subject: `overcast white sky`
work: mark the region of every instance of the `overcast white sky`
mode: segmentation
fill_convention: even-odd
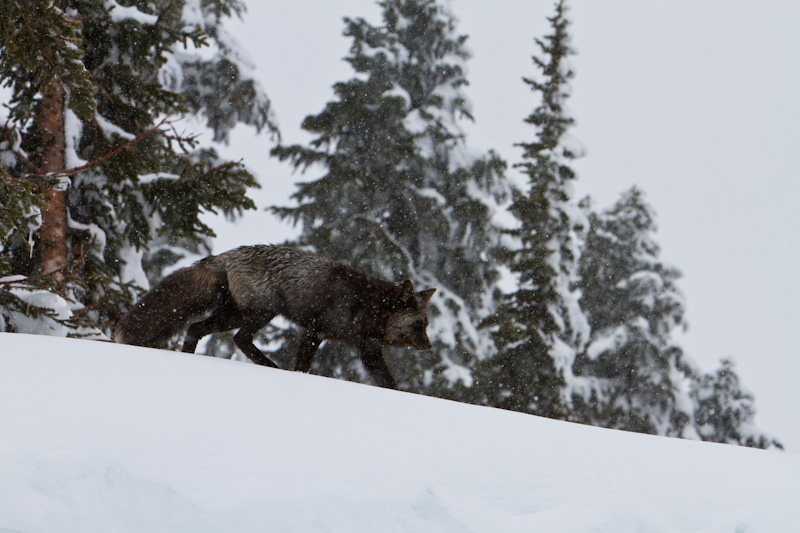
[[[800,454],[800,388],[796,384],[800,371],[796,335],[800,328],[797,311],[800,289],[795,273],[800,255],[800,209],[800,149],[796,146],[800,121],[800,1],[674,0],[653,2],[581,0],[571,2],[572,37],[578,53],[572,60],[576,72],[569,106],[579,123],[572,133],[587,147],[587,156],[577,162],[576,197],[591,195],[599,208],[611,205],[623,190],[638,184],[657,213],[662,259],[680,268],[690,327],[679,343],[706,371],[716,367],[720,358],[732,356],[744,383],[756,396],[757,424],[783,441],[788,450]],[[333,96],[331,85],[353,75],[343,60],[351,41],[342,36],[342,16],[363,17],[378,24],[381,12],[373,0],[302,1],[250,0],[245,22],[234,26],[236,35],[257,65],[257,75],[271,98],[286,143],[306,142],[309,138],[298,128],[305,115],[318,113]],[[496,149],[510,164],[519,161],[520,151],[512,144],[531,140],[531,130],[522,121],[538,102],[520,77],[533,75],[534,37],[545,35],[554,2],[548,0],[454,0],[451,5],[473,54],[468,73],[475,123],[466,127],[469,145],[478,150]],[[239,130],[226,150],[228,157],[241,158],[258,173],[263,189],[256,194],[259,205],[285,204],[295,181],[313,178],[291,174],[290,166],[268,160],[269,141]],[[292,233],[264,212],[249,214],[240,224],[220,228],[217,252],[239,244],[281,241]]]

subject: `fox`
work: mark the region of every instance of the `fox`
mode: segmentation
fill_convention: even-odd
[[[139,300],[118,322],[114,338],[115,342],[133,345],[155,347],[186,329],[182,351],[193,354],[200,339],[211,333],[238,330],[234,336],[235,345],[255,364],[278,368],[276,364],[253,344],[254,335],[279,315],[300,327],[301,333],[295,358],[294,371],[309,372],[317,349],[324,340],[340,341],[355,347],[368,374],[381,387],[396,389],[397,385],[382,355],[382,346],[405,347],[426,350],[432,347],[426,331],[429,323],[429,303],[436,289],[432,288],[417,292],[410,279],[398,283],[368,275],[350,266],[295,247],[274,245],[240,246],[222,254],[209,256],[170,274]]]

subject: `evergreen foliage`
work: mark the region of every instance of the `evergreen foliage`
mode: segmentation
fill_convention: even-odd
[[[575,364],[575,374],[585,378],[586,388],[573,396],[574,419],[588,424],[653,434],[680,436],[690,420],[691,412],[682,384],[688,379],[682,351],[671,339],[672,331],[683,324],[683,299],[675,283],[680,276],[679,271],[660,262],[658,246],[653,237],[656,228],[652,210],[644,201],[640,190],[633,188],[625,193],[611,209],[603,213],[590,215],[590,226],[580,264],[581,307],[585,310],[591,329],[590,342]]]
[[[485,298],[498,275],[489,254],[497,237],[491,222],[491,208],[508,193],[503,177],[504,163],[493,153],[475,157],[467,151],[458,121],[471,119],[469,106],[460,89],[465,85],[466,37],[455,34],[455,18],[434,0],[388,0],[380,3],[383,10],[383,26],[375,26],[362,19],[346,19],[345,34],[353,39],[348,60],[357,76],[334,86],[336,100],[329,102],[321,113],[306,118],[302,127],[316,136],[309,146],[278,146],[272,153],[303,170],[318,164],[324,170],[321,178],[301,184],[294,196],[299,206],[274,209],[283,217],[302,223],[301,245],[309,246],[323,254],[393,280],[412,279],[418,288],[437,287],[431,306],[434,349],[427,353],[406,351],[389,360],[402,387],[452,397],[455,383],[471,385],[471,368],[477,356],[491,347],[490,340],[473,326],[486,312]],[[324,345],[326,355],[318,357],[316,371],[356,379],[364,379],[349,350]]]
[[[93,117],[96,107],[95,95],[96,89],[92,82],[90,73],[84,66],[81,30],[82,26],[75,14],[63,11],[64,3],[50,0],[31,0],[24,2],[5,0],[0,5],[0,37],[2,44],[0,51],[0,76],[8,86],[12,84],[16,99],[29,104],[12,106],[12,117],[19,123],[29,119],[33,108],[30,104],[38,95],[51,93],[58,84],[68,89],[67,105],[82,119],[89,120]]]
[[[0,287],[4,331],[37,330],[37,324],[20,318],[48,312],[46,306],[37,310],[30,296],[43,285],[61,298],[60,318],[68,333],[81,332],[80,324],[101,326],[103,332],[148,283],[143,267],[154,282],[164,268],[187,253],[209,248],[212,231],[200,218],[203,213],[220,211],[231,217],[255,206],[245,192],[258,184],[241,163],[222,160],[211,147],[200,146],[195,135],[179,133],[174,122],[191,113],[203,117],[217,140],[226,140],[228,131],[239,121],[277,133],[270,116],[269,101],[252,78],[220,25],[223,18],[242,14],[244,7],[239,0],[73,1],[0,2],[1,48],[0,71],[4,84],[12,89],[8,119],[0,140],[3,204],[0,264],[4,275],[17,274]],[[42,239],[53,196],[64,198],[67,263],[57,272],[43,271],[42,258],[50,244]],[[223,101],[208,95],[237,95]],[[66,101],[67,107],[57,105],[60,97]]]
[[[504,254],[509,269],[518,276],[518,290],[504,297],[497,312],[488,322],[499,352],[484,362],[479,374],[478,401],[498,407],[558,418],[569,418],[572,363],[588,336],[586,320],[577,304],[577,294],[573,289],[580,252],[584,216],[571,199],[571,182],[576,176],[568,164],[583,152],[570,137],[567,130],[575,122],[563,106],[570,93],[569,80],[574,75],[567,58],[573,52],[570,47],[565,3],[561,1],[556,6],[556,14],[549,19],[553,31],[543,40],[535,39],[542,56],[532,58],[540,74],[537,78],[524,80],[542,100],[525,122],[534,127],[535,137],[532,142],[519,144],[523,149],[523,162],[514,166],[523,170],[529,182],[529,191],[515,195],[510,211],[519,222],[519,227],[508,232],[517,243]]]
[[[755,414],[754,399],[752,395],[741,387],[739,378],[735,371],[733,361],[723,360],[720,368],[714,373],[696,377],[690,393],[695,406],[694,424],[701,438],[705,441],[733,444],[766,449],[772,447],[783,448],[780,442],[762,433],[755,427],[753,419]]]
[[[659,247],[655,240],[655,215],[636,187],[623,194],[613,207],[601,213],[589,214],[590,225],[580,263],[581,307],[585,310],[591,329],[591,337],[585,351],[578,355],[573,370],[583,386],[572,393],[572,419],[586,424],[651,434],[691,438],[763,448],[781,445],[776,441],[760,433],[753,425],[753,397],[741,389],[731,361],[723,361],[722,367],[713,374],[702,374],[672,339],[674,331],[684,325],[684,301],[676,285],[681,272],[659,261]]]

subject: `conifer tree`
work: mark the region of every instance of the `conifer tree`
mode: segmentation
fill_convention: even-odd
[[[467,82],[463,65],[469,56],[464,46],[467,37],[455,34],[455,18],[434,0],[388,0],[382,2],[383,26],[375,26],[362,19],[346,19],[345,35],[353,39],[348,60],[357,76],[334,85],[335,97],[321,113],[306,118],[302,127],[316,136],[309,146],[280,146],[272,153],[301,169],[322,167],[322,177],[301,184],[294,196],[299,206],[275,209],[282,216],[303,224],[298,243],[370,272],[393,280],[412,279],[418,288],[437,287],[431,307],[433,349],[428,353],[405,351],[389,361],[402,387],[446,396],[455,394],[451,389],[454,383],[471,384],[471,368],[478,354],[492,344],[474,325],[485,312],[485,297],[497,274],[489,254],[497,234],[490,222],[491,206],[507,194],[503,177],[504,163],[492,153],[475,158],[466,148],[459,121],[472,119],[462,88]],[[350,350],[324,345],[327,355],[318,357],[316,371],[360,380],[364,378]]]
[[[690,394],[694,404],[694,425],[701,438],[706,441],[733,444],[764,449],[772,447],[783,449],[782,444],[775,439],[764,434],[754,424],[755,409],[753,395],[742,388],[732,360],[723,360],[721,366],[716,372],[700,376],[696,375],[693,381]]]
[[[246,188],[256,186],[254,178],[240,163],[222,160],[212,148],[200,146],[194,135],[180,132],[179,118],[192,114],[203,118],[218,140],[224,140],[234,123],[241,122],[276,133],[266,96],[246,72],[221,24],[222,19],[243,13],[244,5],[238,0],[157,0],[148,2],[118,1],[35,0],[0,3],[0,77],[12,93],[0,146],[2,169],[3,214],[0,218],[0,265],[3,275],[16,274],[0,281],[0,326],[7,331],[51,331],[57,322],[60,333],[81,332],[80,325],[100,325],[103,331],[147,283],[143,268],[154,281],[164,268],[189,250],[208,248],[212,230],[199,219],[202,212],[218,210],[232,216],[255,205],[246,195]],[[36,317],[49,317],[50,322],[36,321]]]
[[[507,265],[518,277],[518,288],[514,293],[504,296],[497,312],[488,322],[499,352],[484,362],[479,373],[477,401],[499,407],[557,418],[568,418],[570,393],[573,383],[572,364],[588,334],[586,320],[577,304],[578,295],[572,286],[576,280],[584,216],[571,199],[571,182],[576,178],[569,162],[583,153],[567,131],[574,121],[564,106],[570,93],[569,80],[574,74],[567,59],[573,52],[569,44],[567,9],[563,0],[556,5],[556,14],[548,19],[553,30],[544,40],[536,39],[541,55],[532,57],[539,72],[537,78],[524,80],[542,100],[525,122],[534,127],[535,140],[518,145],[523,148],[523,162],[515,164],[527,175],[529,191],[516,194],[510,210],[519,222],[519,227],[508,232],[518,243],[505,254]]]
[[[590,225],[580,263],[581,306],[590,321],[591,335],[587,348],[575,364],[575,374],[584,377],[587,387],[573,395],[574,419],[594,425],[660,435],[681,436],[691,420],[690,400],[685,395],[688,374],[682,350],[672,342],[672,332],[683,323],[683,299],[675,283],[680,276],[679,271],[659,261],[659,248],[653,237],[656,228],[652,210],[644,201],[640,190],[633,188],[625,193],[611,209],[603,213],[590,215]]]
[[[781,444],[763,434],[754,425],[753,396],[742,390],[731,362],[724,360],[721,368],[710,374],[702,374],[672,338],[674,331],[683,325],[684,309],[683,298],[676,285],[681,272],[659,261],[659,247],[654,238],[655,216],[640,191],[634,187],[622,196],[610,210],[589,215],[590,225],[580,263],[581,306],[589,319],[591,334],[588,345],[575,361],[574,374],[580,377],[583,388],[572,391],[573,420],[593,425],[659,435],[691,438],[764,448]]]

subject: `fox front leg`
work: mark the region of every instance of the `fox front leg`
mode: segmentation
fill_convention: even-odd
[[[308,373],[312,364],[314,354],[315,354],[322,340],[315,334],[307,331],[301,338],[298,347],[295,363],[294,370]]]
[[[366,370],[377,384],[382,387],[392,389],[397,389],[397,385],[383,357],[380,342],[371,340],[363,343],[359,348],[362,362]]]
[[[241,328],[234,336],[234,342],[250,360],[257,364],[276,368],[280,368],[253,344],[254,335],[259,331],[264,324],[256,326],[246,326]]]

